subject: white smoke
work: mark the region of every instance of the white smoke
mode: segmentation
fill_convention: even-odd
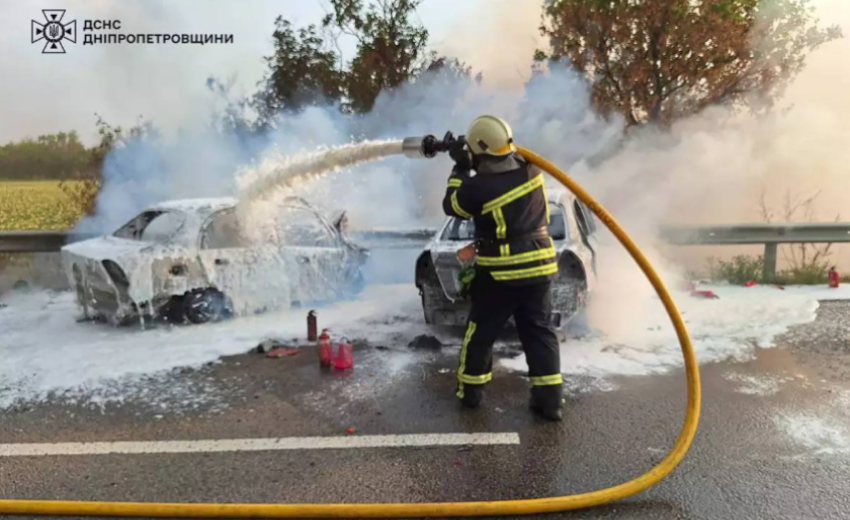
[[[475,82],[438,73],[379,96],[373,113],[357,118],[344,117],[335,109],[313,109],[283,119],[277,132],[248,143],[207,130],[189,129],[156,151],[140,146],[117,151],[107,164],[105,189],[99,201],[99,223],[114,226],[146,205],[161,199],[236,194],[235,173],[242,168],[269,171],[292,160],[299,162],[320,147],[339,146],[368,139],[392,139],[429,133],[439,136],[448,129],[461,134],[476,116],[494,112],[512,121],[517,141],[551,159],[570,172],[613,213],[660,267],[667,283],[676,284],[680,269],[669,265],[663,258],[685,258],[685,250],[670,251],[655,246],[658,224],[723,223],[759,220],[759,196],[765,192],[768,202],[775,205],[787,190],[810,195],[820,190],[819,217],[828,221],[842,210],[850,185],[846,170],[850,153],[845,137],[850,134],[850,108],[844,88],[850,75],[847,40],[830,43],[810,57],[808,67],[792,86],[782,104],[790,109],[760,120],[715,109],[675,124],[668,134],[646,129],[622,141],[622,121],[601,119],[592,109],[586,84],[570,70],[559,68],[531,78],[529,49],[540,42],[526,39],[540,10],[540,2],[511,3],[511,9],[496,9],[476,23],[477,45],[456,44],[464,60],[493,81]],[[354,227],[415,227],[438,224],[442,217],[440,202],[451,163],[444,157],[429,161],[412,161],[396,158],[346,168],[299,187],[298,193],[328,212],[347,208]],[[609,317],[633,317],[632,326],[639,326],[651,290],[629,257],[604,234],[599,266],[600,285],[591,316],[600,328],[626,333],[627,327]],[[850,21],[846,4],[826,2],[830,23]],[[606,155],[619,146],[616,155],[598,165],[587,159]],[[451,49],[454,38],[442,42],[442,48]],[[521,45],[512,45],[504,39],[522,39]],[[299,154],[297,159],[279,158]]]

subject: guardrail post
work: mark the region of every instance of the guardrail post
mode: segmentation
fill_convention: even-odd
[[[763,272],[763,276],[766,281],[772,281],[776,278],[777,256],[778,244],[774,243],[767,243],[765,246]]]

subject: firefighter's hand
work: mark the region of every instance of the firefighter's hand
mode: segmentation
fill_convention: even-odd
[[[449,149],[449,154],[456,164],[456,168],[467,172],[472,169],[472,160],[471,153],[467,150],[465,141],[461,139],[458,139],[453,141]]]
[[[460,177],[464,179],[469,178],[470,174],[470,169],[464,169],[460,167],[457,163],[453,168],[451,173],[451,177]]]

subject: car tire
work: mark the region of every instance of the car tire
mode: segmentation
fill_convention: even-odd
[[[181,324],[186,320],[185,305],[186,296],[174,296],[159,310],[159,317],[173,325]]]
[[[442,295],[442,289],[438,286],[436,287],[429,284],[427,285],[423,285],[420,291],[423,313],[426,324],[433,324],[433,313],[439,306],[436,302],[440,301],[441,297],[445,299]],[[439,290],[440,294],[436,294]]]
[[[189,292],[185,296],[183,300],[183,312],[187,320],[194,324],[200,324],[219,321],[229,317],[230,313],[225,295],[221,292],[215,289],[203,289]]]

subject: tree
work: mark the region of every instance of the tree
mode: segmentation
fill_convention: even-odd
[[[604,114],[621,113],[630,125],[653,123],[667,124],[698,112],[711,105],[747,106],[756,111],[768,109],[795,75],[803,68],[806,55],[825,42],[842,37],[838,26],[820,29],[807,0],[549,0],[544,9],[541,32],[549,38],[550,52],[537,51],[536,60],[566,60],[590,82],[594,105]]]
[[[88,164],[88,157],[86,149],[79,139],[75,131],[39,136],[33,140],[28,138],[14,143],[9,143],[0,147],[0,179],[16,180],[59,179],[67,178],[86,168]]]
[[[144,121],[142,117],[138,118],[137,123],[126,132],[120,127],[113,126],[108,123],[99,115],[95,113],[97,131],[100,138],[98,145],[86,151],[87,155],[86,167],[75,170],[73,174],[68,176],[60,182],[59,187],[65,193],[74,209],[85,215],[91,215],[95,213],[98,195],[103,184],[103,168],[108,154],[118,147],[124,147],[133,141],[150,140],[155,140],[159,138],[160,134],[150,121]]]
[[[371,110],[378,95],[382,90],[393,89],[413,79],[423,70],[427,68],[429,57],[433,62],[434,56],[427,52],[428,31],[420,25],[411,22],[410,17],[423,0],[377,0],[365,7],[362,0],[331,0],[333,12],[326,15],[323,21],[323,27],[337,26],[344,34],[354,37],[357,42],[357,51],[350,64],[346,80],[346,109],[358,113],[364,113]]]
[[[271,124],[276,116],[284,112],[298,112],[305,107],[339,102],[343,94],[343,83],[344,75],[338,67],[339,58],[336,52],[328,49],[322,37],[317,34],[317,27],[313,25],[296,30],[288,20],[278,17],[275,22],[275,30],[273,34],[274,48],[274,55],[264,58],[268,66],[267,74],[261,83],[261,89],[255,96],[253,105],[258,114],[258,118],[261,125]]]

